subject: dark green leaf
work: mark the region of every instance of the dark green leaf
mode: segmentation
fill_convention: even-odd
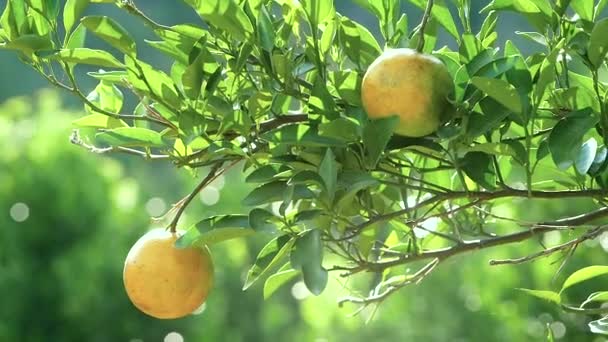
[[[366,163],[369,168],[375,168],[391,137],[395,129],[399,122],[399,116],[392,116],[390,117],[368,121],[365,126],[363,132],[363,142],[366,152]]]
[[[250,227],[257,232],[272,232],[276,231],[277,225],[273,222],[276,218],[273,213],[265,209],[255,208],[250,211],[248,218],[248,222]]]
[[[250,206],[254,206],[272,202],[281,200],[285,191],[287,190],[287,186],[286,182],[278,181],[265,184],[251,191],[242,201],[243,205]],[[310,198],[314,196],[314,194],[304,186],[296,186],[294,190],[294,198]]]
[[[472,112],[469,116],[467,123],[468,123],[467,130],[468,135],[473,138],[484,134],[500,126],[504,120],[510,115],[510,111],[491,97],[486,97],[479,103],[483,113]]]
[[[486,153],[480,152],[468,152],[464,158],[460,160],[460,165],[465,174],[475,182],[484,188],[490,190],[496,189],[496,176],[493,167],[492,157]]]
[[[327,284],[328,276],[327,271],[322,267],[323,255],[323,245],[321,239],[321,231],[318,229],[312,229],[301,234],[296,241],[290,255],[291,264],[294,269],[301,269],[303,274],[305,284],[311,293],[318,295],[323,291]]]
[[[554,163],[561,169],[566,169],[572,165],[577,157],[584,135],[598,123],[598,118],[588,109],[583,109],[566,117],[557,123],[551,132],[548,139],[548,144]]]

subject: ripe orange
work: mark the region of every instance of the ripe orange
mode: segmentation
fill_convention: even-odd
[[[445,65],[438,59],[430,55],[422,54],[412,49],[401,48],[387,50],[382,54],[370,65],[363,78],[361,89],[362,102],[369,118],[374,119],[397,115],[400,120],[395,132],[400,135],[414,137],[424,136],[436,131],[440,124],[443,116],[447,114],[450,107],[448,97],[453,90],[453,83]]]
[[[131,248],[126,258],[123,273],[124,285],[129,298],[138,309],[151,316],[162,319],[171,319],[183,317],[191,313],[202,305],[206,299],[212,286],[213,278],[213,265],[209,250],[205,247],[201,249],[192,247],[183,249],[176,249],[173,245],[182,232],[172,233],[163,229],[154,229],[142,236]]]

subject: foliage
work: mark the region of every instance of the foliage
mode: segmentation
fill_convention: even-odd
[[[51,83],[79,96],[88,114],[74,123],[83,129],[71,141],[97,153],[126,153],[154,160],[166,160],[191,170],[209,173],[175,211],[169,226],[175,229],[186,206],[216,176],[237,165],[256,187],[242,199],[249,212],[201,218],[180,243],[213,243],[254,233],[271,236],[248,274],[245,287],[266,278],[265,288],[275,288],[298,275],[313,294],[322,292],[331,270],[353,279],[362,272],[375,275],[369,294],[342,299],[366,307],[380,303],[406,285],[420,282],[438,266],[457,254],[519,242],[547,233],[571,229],[571,240],[519,259],[493,260],[492,264],[519,263],[562,252],[567,262],[580,244],[605,232],[601,219],[608,215],[603,199],[608,177],[605,145],[608,140],[607,86],[599,77],[606,69],[608,22],[600,16],[607,2],[561,1],[491,1],[482,12],[486,19],[478,32],[471,30],[469,1],[411,1],[426,11],[419,25],[410,32],[408,15],[400,13],[400,1],[354,1],[377,17],[382,37],[378,41],[365,26],[336,12],[332,0],[186,1],[205,23],[166,26],[152,20],[129,0],[112,2],[151,28],[159,40],[138,42],[111,17],[80,15],[90,1],[67,1],[62,9],[59,1],[12,0],[0,18],[2,47],[14,51]],[[362,73],[384,48],[412,46],[443,59],[454,80],[454,102],[459,115],[430,136],[413,139],[392,135],[392,120],[368,120],[360,105],[359,90]],[[571,201],[574,197],[594,200],[582,214],[529,222],[525,213],[513,217],[500,215],[500,207],[514,198],[523,198],[531,208],[540,199]],[[539,46],[534,53],[524,56],[511,40],[501,44],[495,28],[499,16],[508,10],[525,17],[537,31],[519,33]],[[171,70],[166,72],[145,62],[137,51],[145,42],[172,58]],[[87,73],[100,82],[92,92],[82,90],[74,75],[88,64],[101,69]],[[91,49],[84,45],[86,35],[93,35],[107,43],[107,50]],[[441,31],[452,37],[455,48],[434,46]],[[517,227],[492,224],[494,220],[512,222]],[[129,99],[138,102],[133,108],[124,108]]]

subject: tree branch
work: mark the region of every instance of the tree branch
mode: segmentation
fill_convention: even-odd
[[[530,255],[518,258],[510,259],[491,259],[488,264],[494,266],[494,265],[517,264],[523,263],[534,260],[538,258],[548,256],[557,252],[571,248],[587,240],[591,240],[595,238],[602,233],[608,229],[608,226],[601,226],[577,238],[562,244],[551,247]]]
[[[366,270],[376,272],[392,267],[419,261],[437,258],[441,260],[466,252],[519,242],[526,240],[534,236],[553,231],[561,230],[570,226],[579,226],[604,217],[608,217],[608,207],[604,207],[595,211],[584,214],[562,219],[552,222],[544,222],[537,226],[533,226],[528,230],[491,238],[466,241],[449,247],[423,252],[419,254],[406,254],[396,259],[380,262],[366,262],[354,267],[343,267],[337,266],[333,270],[344,270],[352,274]]]

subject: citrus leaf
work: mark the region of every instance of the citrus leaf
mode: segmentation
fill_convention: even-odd
[[[501,79],[497,79],[482,77],[473,77],[472,82],[475,86],[484,92],[514,113],[522,113],[522,108],[521,101],[517,90],[507,82]]]
[[[73,121],[72,124],[77,127],[92,127],[97,128],[112,129],[122,127],[127,127],[128,125],[122,120],[105,115],[96,113],[84,117]]]
[[[123,68],[126,66],[119,61],[112,55],[106,51],[86,48],[75,48],[71,49],[63,49],[48,58],[57,59],[69,63],[94,65],[98,66],[114,68]]]
[[[123,127],[98,133],[96,137],[112,146],[136,146],[159,147],[165,146],[165,142],[164,142],[161,134],[155,131],[144,128],[134,127]]]
[[[267,278],[264,285],[263,293],[264,299],[268,299],[273,294],[282,286],[297,276],[300,272],[297,270],[291,269],[287,269],[289,270],[280,271],[274,274]]]
[[[136,55],[136,45],[134,40],[130,36],[128,32],[114,20],[106,16],[87,16],[82,19],[81,22],[87,29],[112,46],[127,55],[134,56]]]
[[[561,298],[559,293],[553,291],[541,290],[535,290],[522,288],[518,288],[516,289],[538,298],[543,299],[548,301],[559,305],[561,302]]]
[[[601,266],[598,265],[594,266],[589,266],[579,270],[570,275],[565,281],[562,286],[560,293],[573,286],[596,277],[608,274],[608,266]]]
[[[265,245],[259,253],[253,265],[248,272],[246,280],[242,290],[246,290],[254,284],[259,279],[270,272],[273,269],[279,265],[287,256],[295,240],[287,235],[282,235],[275,238]]]
[[[65,32],[68,33],[89,4],[89,0],[67,0],[64,7],[63,14],[63,20]]]
[[[595,23],[594,27],[591,33],[591,36],[589,40],[588,51],[588,57],[592,64],[597,69],[599,69],[603,63],[607,53],[608,53],[608,18],[605,18]]]

